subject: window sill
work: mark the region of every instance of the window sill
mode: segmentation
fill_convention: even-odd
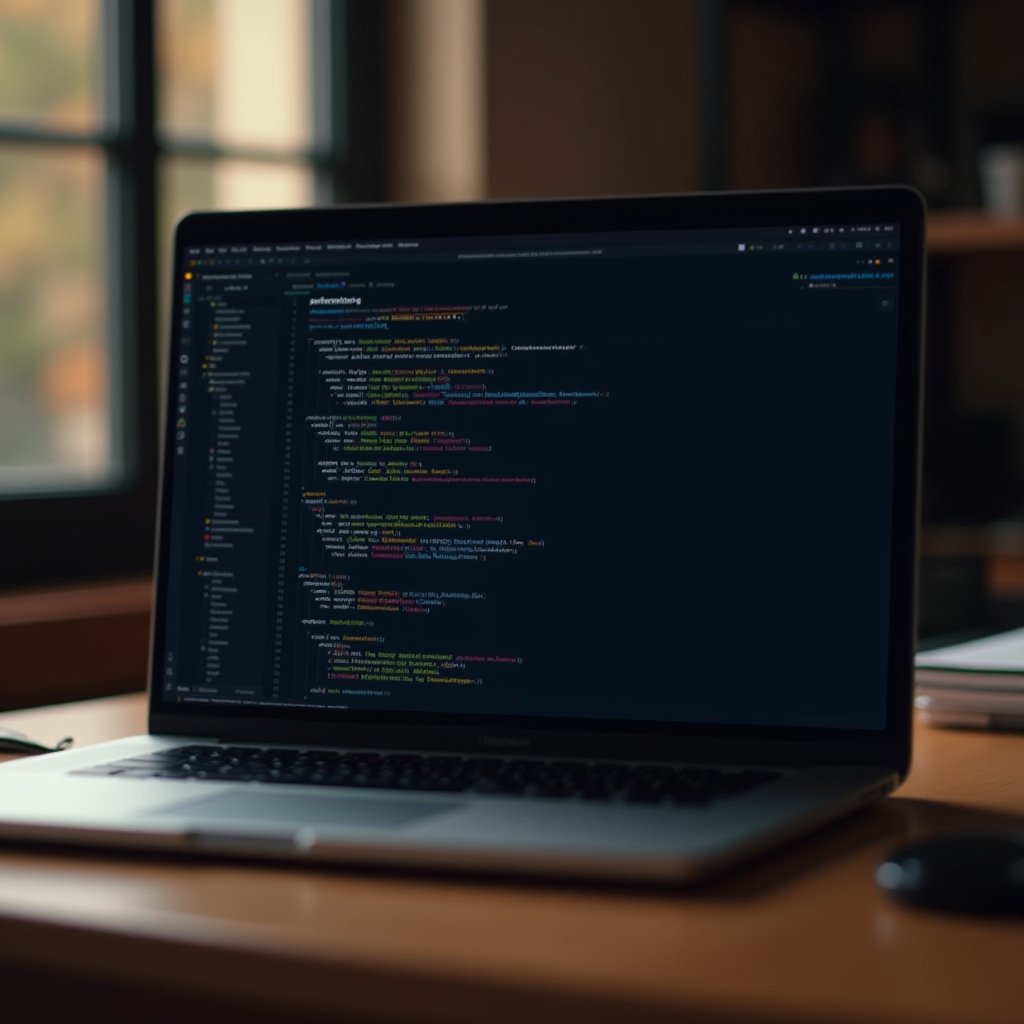
[[[82,587],[0,594],[0,711],[142,690],[146,685],[152,586],[150,579],[140,578]]]

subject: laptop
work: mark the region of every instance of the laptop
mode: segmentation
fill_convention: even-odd
[[[0,837],[210,855],[665,882],[701,878],[886,796],[908,772],[914,627],[924,240],[924,204],[912,189],[868,189],[190,214],[177,226],[150,672],[149,734],[0,766]]]

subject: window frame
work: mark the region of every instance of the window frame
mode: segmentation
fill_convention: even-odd
[[[0,499],[0,588],[49,585],[142,575],[152,572],[157,494],[159,389],[157,300],[158,178],[160,162],[165,156],[230,157],[280,161],[282,155],[160,138],[156,123],[155,0],[101,0],[100,54],[103,121],[95,132],[60,132],[0,123],[0,145],[87,147],[101,153],[105,161],[105,218],[103,272],[114,425],[127,478],[118,490]],[[386,6],[371,0],[311,0],[314,140],[307,151],[292,155],[313,168],[317,205],[383,199]]]

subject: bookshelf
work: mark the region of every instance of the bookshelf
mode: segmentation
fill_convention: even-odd
[[[934,364],[928,403],[955,424],[958,417],[1001,416],[1013,436],[1013,464],[1003,470],[1019,478],[1024,474],[1024,376],[1020,373],[1024,363],[1024,217],[994,217],[976,209],[931,211],[928,220],[929,292],[929,362]],[[921,536],[921,556],[933,559],[975,559],[983,562],[987,593],[994,601],[1024,601],[1024,521],[1008,509],[1004,517],[987,523],[932,522],[926,525]],[[945,461],[945,452],[939,451],[938,463]],[[939,441],[950,441],[949,431]]]

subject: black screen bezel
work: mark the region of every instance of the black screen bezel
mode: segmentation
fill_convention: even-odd
[[[904,775],[909,761],[913,660],[916,620],[916,553],[919,497],[925,210],[920,194],[906,187],[877,188],[428,205],[377,205],[282,211],[192,214],[178,224],[174,268],[179,267],[185,247],[200,245],[592,233],[886,223],[899,225],[901,255],[897,309],[898,327],[887,716],[885,729],[875,730],[537,718],[367,711],[334,712],[316,709],[232,706],[221,712],[208,705],[166,702],[154,682],[154,666],[161,665],[168,579],[159,570],[169,559],[169,530],[158,530],[156,580],[149,680],[151,732],[241,740],[463,750],[493,747],[569,756],[684,758],[726,762],[740,758],[768,763],[851,762],[884,764]],[[162,473],[160,521],[168,515],[170,490]],[[173,310],[181,303],[181,276],[175,272]],[[180,343],[174,322],[168,359],[173,359]],[[167,467],[169,436],[165,426],[162,458]]]

